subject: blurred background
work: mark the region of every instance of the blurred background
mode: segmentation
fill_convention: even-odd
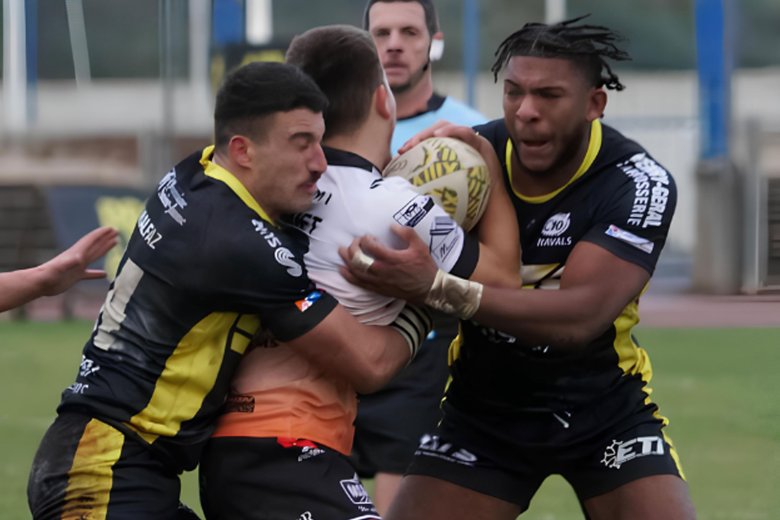
[[[148,191],[177,160],[211,140],[212,93],[227,70],[250,59],[280,59],[292,35],[325,23],[361,23],[364,0],[276,0],[3,0],[0,152],[0,271],[38,264],[98,223],[116,226],[128,237]],[[654,282],[656,287],[715,294],[764,293],[780,287],[780,3],[770,0],[436,0],[446,44],[443,59],[433,65],[437,90],[467,101],[489,117],[501,117],[501,90],[489,72],[495,48],[505,37],[528,21],[551,21],[591,13],[590,21],[622,31],[633,60],[613,66],[628,89],[610,94],[605,121],[642,143],[677,178],[679,197],[675,221]],[[110,273],[117,267],[120,247],[105,260]],[[64,313],[75,312],[66,303]]]

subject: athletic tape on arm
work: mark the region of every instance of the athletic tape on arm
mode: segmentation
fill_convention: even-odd
[[[469,319],[474,315],[479,307],[483,290],[483,284],[463,279],[447,273],[439,269],[432,285],[425,299],[425,303],[429,306],[440,311],[457,316],[461,319]]]

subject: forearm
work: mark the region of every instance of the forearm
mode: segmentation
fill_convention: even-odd
[[[371,393],[380,389],[410,362],[411,355],[408,345],[399,332],[388,327],[376,326],[371,326],[369,332],[363,335],[359,351],[355,351],[352,356],[345,356],[340,360],[336,360],[333,366],[340,372],[340,376],[348,379],[358,393]]]
[[[31,268],[4,273],[0,273],[0,312],[15,308],[43,295],[45,288],[45,277],[40,266]]]
[[[381,328],[383,333],[387,331],[396,332],[403,340],[407,349],[406,355],[399,358],[405,363],[399,367],[398,363],[399,359],[397,345],[397,338],[392,336],[387,340],[392,344],[376,352],[373,359],[369,361],[369,366],[374,367],[374,372],[369,380],[360,385],[359,391],[365,394],[382,388],[402,367],[408,365],[416,355],[418,350],[433,326],[432,319],[429,312],[423,307],[407,304],[400,311],[391,324]]]
[[[479,307],[472,318],[483,325],[491,327],[519,338],[525,343],[533,343],[545,345],[554,345],[561,348],[575,348],[585,345],[603,333],[615,319],[621,309],[605,308],[586,288],[573,288],[561,290],[513,290],[490,287],[484,287]]]
[[[361,393],[369,393],[380,389],[398,372],[407,365],[430,329],[430,318],[425,314],[418,318],[420,312],[406,306],[391,324],[386,326],[370,326],[361,324],[342,307],[338,305],[323,322],[309,332],[286,344],[292,348],[322,370],[334,377],[347,382]]]
[[[519,229],[513,206],[504,186],[501,169],[492,146],[482,137],[480,150],[487,163],[491,173],[491,186],[487,207],[476,228],[477,236],[480,243],[480,267],[472,278],[483,283],[510,287],[519,286],[520,277],[519,275],[521,254],[519,240]]]

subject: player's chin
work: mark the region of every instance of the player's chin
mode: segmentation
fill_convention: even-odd
[[[312,207],[313,203],[315,190],[314,192],[299,191],[294,197],[289,197],[286,206],[284,213],[291,214],[307,211]]]
[[[555,160],[554,149],[551,142],[547,142],[531,145],[521,144],[519,154],[522,163],[525,168],[530,171],[544,171],[552,167]]]
[[[538,156],[521,154],[520,157],[523,168],[530,173],[535,174],[543,174],[547,172],[552,168],[554,161],[550,158]]]

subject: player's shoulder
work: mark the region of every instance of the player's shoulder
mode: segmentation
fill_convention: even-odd
[[[661,164],[638,142],[626,136],[611,126],[602,124],[602,143],[600,151],[594,165],[596,169],[613,170],[624,174],[620,176],[609,176],[616,181],[629,182],[635,183],[645,177],[653,181],[660,182],[674,189],[674,179],[672,174]]]

